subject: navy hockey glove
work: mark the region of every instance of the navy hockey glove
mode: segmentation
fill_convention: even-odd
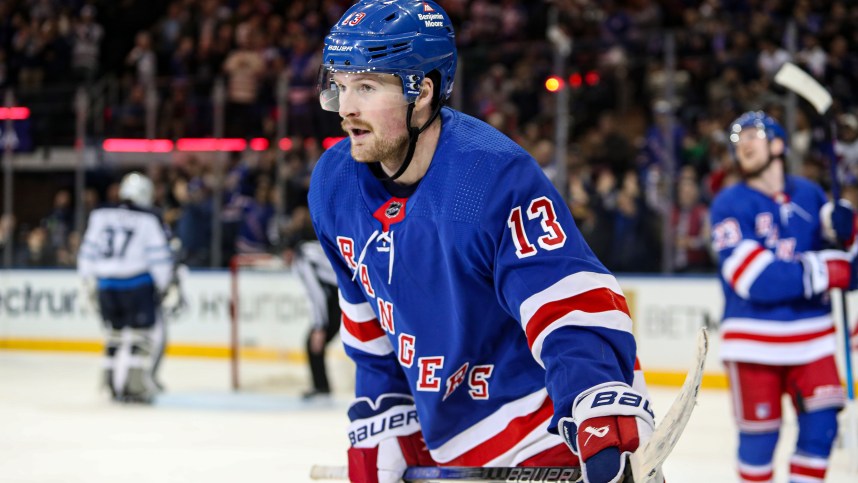
[[[395,483],[400,481],[407,466],[431,466],[435,465],[424,442],[417,417],[413,399],[409,396],[397,394],[381,395],[375,402],[365,398],[359,398],[350,406],[349,415],[351,422],[349,429],[349,436],[352,447],[348,450],[349,480],[353,483]]]
[[[624,383],[610,382],[593,387],[581,393],[573,404],[571,417],[561,418],[558,424],[559,432],[570,448],[580,459],[584,483],[615,483],[620,481],[625,469],[626,455],[634,452],[651,437],[654,427],[654,420],[648,399]]]
[[[825,239],[837,247],[843,248],[848,250],[854,243],[856,236],[856,214],[848,200],[843,199],[839,199],[836,204],[830,201],[824,204],[820,211],[820,219],[822,226],[822,232]]]

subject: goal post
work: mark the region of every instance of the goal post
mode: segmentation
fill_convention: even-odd
[[[227,346],[230,366],[229,385],[232,391],[269,392],[302,392],[311,386],[310,372],[306,356],[308,335],[312,325],[310,300],[299,277],[282,257],[268,254],[237,254],[229,260],[228,314],[229,321]],[[331,384],[338,390],[349,390],[354,388],[354,366],[346,355],[341,343],[338,339],[327,345],[325,359]]]
[[[287,272],[287,266],[283,259],[274,255],[263,253],[235,254],[230,260],[229,266],[230,280],[230,291],[229,312],[230,324],[229,335],[230,369],[231,387],[233,391],[237,391],[241,386],[240,368],[241,354],[241,321],[242,313],[241,306],[243,295],[241,279],[243,273],[250,271],[260,271],[282,273]]]

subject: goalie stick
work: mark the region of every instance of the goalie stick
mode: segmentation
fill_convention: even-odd
[[[626,474],[625,483],[652,483],[659,476],[661,466],[673,449],[684,430],[695,406],[702,379],[709,343],[708,334],[705,328],[699,328],[694,364],[687,374],[679,393],[663,418],[662,422],[656,427],[649,441],[630,457],[630,464],[626,467],[631,469],[631,475]],[[413,483],[439,480],[450,481],[490,481],[541,482],[569,482],[580,481],[581,474],[578,468],[546,467],[408,467],[403,476],[403,481]],[[348,480],[348,468],[344,466],[334,466],[314,465],[310,472],[311,479],[318,480],[327,479]]]
[[[831,94],[814,78],[802,69],[791,63],[787,62],[779,69],[774,78],[775,82],[802,97],[811,105],[823,120],[823,131],[825,139],[823,148],[829,160],[832,185],[832,196],[836,202],[840,197],[840,184],[838,179],[837,158],[834,149],[835,130],[830,111],[833,101]],[[852,364],[849,323],[846,294],[843,290],[836,290],[841,309],[840,316],[844,346],[844,360],[848,402],[846,421],[848,426],[844,432],[844,441],[851,454],[850,459],[853,471],[858,471],[858,414],[856,416],[854,378]]]

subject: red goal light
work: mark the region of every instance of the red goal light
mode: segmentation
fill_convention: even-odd
[[[583,84],[583,80],[581,74],[577,72],[574,73],[569,76],[569,82],[570,86],[574,89],[576,89],[580,88]]]
[[[545,83],[545,87],[547,91],[552,92],[557,92],[564,88],[564,84],[563,79],[557,76],[551,76],[546,79]]]

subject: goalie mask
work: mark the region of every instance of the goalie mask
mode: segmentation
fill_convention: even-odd
[[[119,191],[119,198],[122,200],[127,200],[140,207],[145,208],[150,208],[153,202],[154,188],[152,181],[147,177],[137,172],[133,172],[124,176],[120,184]]]

